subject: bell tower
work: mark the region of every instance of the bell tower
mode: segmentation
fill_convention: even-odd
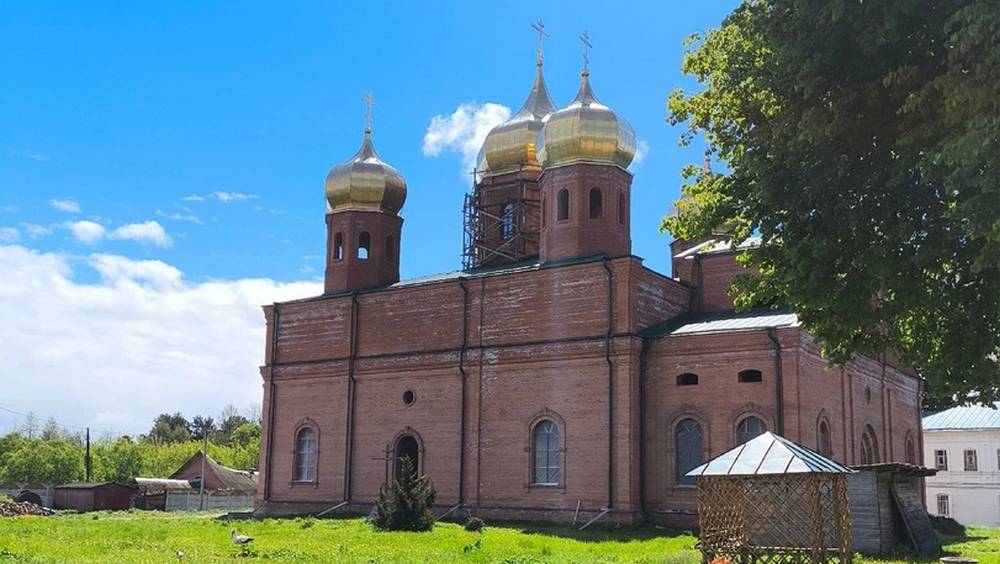
[[[398,214],[406,198],[406,183],[400,172],[379,157],[373,148],[371,121],[372,98],[370,94],[365,96],[366,110],[366,126],[361,147],[351,159],[334,167],[327,176],[325,186],[327,205],[327,247],[324,291],[329,294],[354,290],[388,286],[398,281],[401,233],[403,220]]]
[[[630,195],[632,175],[627,169],[635,154],[636,138],[633,129],[626,121],[596,99],[590,86],[588,62],[589,38],[585,32],[580,38],[584,45],[584,63],[579,91],[572,103],[551,115],[538,135],[539,159],[541,166],[541,212],[540,261],[545,262],[594,255],[621,256],[631,254],[630,225]]]

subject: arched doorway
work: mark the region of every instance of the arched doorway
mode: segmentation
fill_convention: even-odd
[[[419,475],[420,471],[419,446],[415,438],[411,435],[404,435],[398,439],[395,449],[395,461],[394,468],[396,477],[400,477],[402,470],[402,461],[403,457],[408,457],[413,463],[414,472]]]

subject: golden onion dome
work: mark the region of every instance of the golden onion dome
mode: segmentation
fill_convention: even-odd
[[[370,128],[366,128],[362,145],[355,155],[349,160],[332,168],[326,177],[325,190],[329,213],[351,210],[378,211],[397,214],[405,202],[407,189],[405,180],[399,171],[379,158],[373,147]]]
[[[539,165],[536,155],[536,139],[547,117],[556,109],[547,90],[542,71],[542,62],[539,57],[534,83],[527,99],[517,113],[507,121],[495,127],[487,134],[480,152],[476,171],[486,175],[498,174],[518,170],[524,167],[537,169]]]
[[[624,169],[631,163],[636,151],[636,136],[630,124],[596,99],[592,91],[589,80],[589,72],[585,69],[581,74],[581,84],[576,97],[569,105],[551,114],[539,134],[535,145],[539,147],[538,160],[544,169],[579,162],[616,165]]]

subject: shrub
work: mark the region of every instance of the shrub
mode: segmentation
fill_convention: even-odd
[[[430,531],[434,524],[434,518],[430,511],[436,496],[436,492],[429,478],[425,476],[418,476],[412,460],[406,455],[401,458],[399,475],[390,487],[382,486],[376,496],[374,509],[370,521],[375,529],[381,531]]]
[[[485,522],[481,518],[477,517],[470,517],[464,525],[465,531],[476,532],[481,532],[485,527]]]

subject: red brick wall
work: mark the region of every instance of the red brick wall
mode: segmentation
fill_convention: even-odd
[[[575,164],[546,170],[541,176],[542,196],[546,212],[541,232],[540,259],[544,262],[600,254],[612,256],[623,256],[631,253],[629,200],[632,174],[613,166],[585,164]],[[589,193],[594,187],[602,191],[602,212],[598,218],[589,218]],[[557,193],[566,188],[569,193],[569,217],[565,220],[558,220]],[[618,222],[619,194],[624,195],[624,223]]]
[[[399,257],[401,232],[403,220],[396,215],[380,212],[348,210],[327,214],[327,251],[324,292],[329,293],[386,286],[399,280]],[[358,256],[360,235],[364,232],[369,234],[368,258],[363,259]],[[334,250],[335,236],[339,232],[343,238],[342,258],[337,259]],[[387,244],[389,236],[392,240],[391,250]]]
[[[608,366],[605,356],[608,316],[606,263],[599,261],[468,278],[464,283],[456,279],[396,287],[346,296],[279,304],[276,356],[268,349],[264,378],[264,450],[269,448],[270,373],[274,368],[275,403],[271,468],[261,467],[270,477],[270,508],[275,511],[322,510],[343,499],[348,428],[348,379],[352,309],[356,307],[355,411],[350,496],[357,509],[371,500],[385,476],[384,449],[405,432],[419,438],[422,470],[434,480],[442,507],[459,501],[460,462],[464,453],[464,502],[490,517],[570,519],[579,501],[582,515],[591,515],[608,502]],[[628,257],[606,262],[612,273],[613,318],[611,346],[613,413],[612,443],[614,520],[630,521],[640,516],[639,477],[645,478],[646,508],[651,511],[693,511],[695,504],[693,490],[673,485],[673,426],[684,414],[693,414],[705,425],[705,460],[735,446],[735,425],[745,414],[757,414],[774,430],[776,414],[772,344],[765,331],[660,338],[650,342],[646,360],[646,465],[639,466],[640,329],[685,312],[692,293],[686,286],[643,268],[639,259]],[[780,330],[785,435],[815,449],[816,423],[821,414],[832,424],[835,457],[853,463],[863,423],[873,424],[886,453],[902,461],[906,430],[919,426],[917,380],[879,362],[860,358],[841,370],[828,370],[813,341],[795,328]],[[551,417],[561,429],[563,474],[559,487],[531,486],[530,430],[539,417]],[[295,431],[306,423],[319,431],[319,475],[315,484],[291,483]],[[748,367],[762,371],[763,383],[737,383],[736,373]],[[699,386],[677,387],[676,374],[698,372]],[[464,369],[465,443],[461,446]],[[269,340],[273,335],[271,307],[266,307]],[[413,391],[417,400],[406,406],[401,394]],[[872,402],[864,400],[864,387],[872,388]],[[721,260],[716,273],[730,268]]]

